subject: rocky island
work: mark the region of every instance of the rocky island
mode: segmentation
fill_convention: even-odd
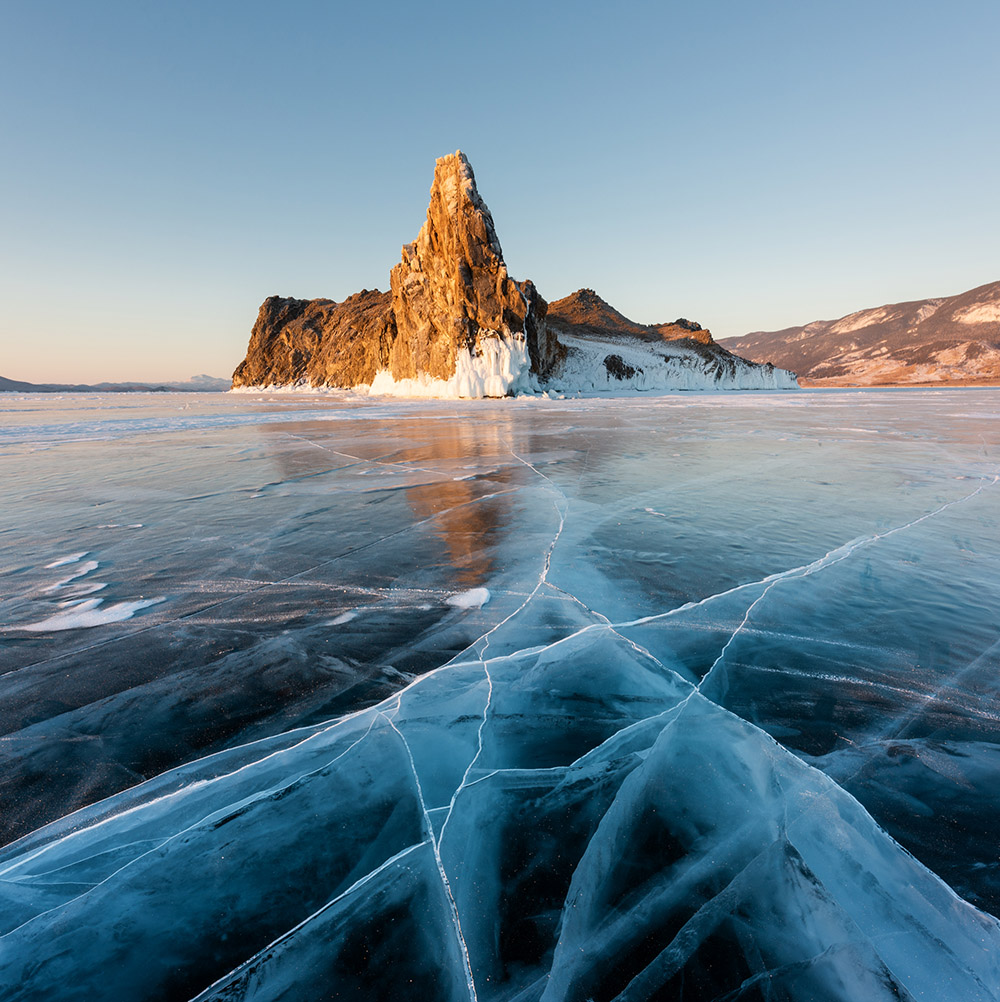
[[[364,290],[339,303],[326,299],[303,300],[271,296],[261,305],[246,356],[233,374],[233,389],[287,386],[346,388],[377,394],[434,397],[497,397],[544,391],[558,393],[598,393],[619,390],[794,388],[794,374],[738,357],[715,342],[709,331],[685,319],[649,326],[634,323],[603,301],[593,290],[583,289],[549,306],[530,281],[517,281],[509,275],[491,213],[479,194],[470,161],[459,151],[437,160],[426,220],[415,242],[403,246],[401,260],[390,272],[390,292]]]

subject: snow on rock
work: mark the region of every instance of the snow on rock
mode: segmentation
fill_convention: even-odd
[[[530,373],[527,343],[522,337],[500,335],[493,332],[480,332],[475,350],[461,349],[456,353],[454,374],[448,380],[421,372],[416,377],[396,379],[388,369],[382,369],[376,375],[367,392],[371,395],[438,398],[469,398],[502,397],[530,390],[537,385]]]
[[[1000,301],[995,300],[990,302],[983,302],[955,312],[952,317],[955,322],[966,324],[995,323],[1000,320]]]
[[[696,348],[677,343],[657,344],[628,338],[604,339],[577,338],[564,334],[560,336],[568,349],[565,360],[557,366],[544,385],[550,392],[591,394],[688,390],[768,390],[797,388],[797,382],[793,373],[770,366],[747,362],[720,349]]]

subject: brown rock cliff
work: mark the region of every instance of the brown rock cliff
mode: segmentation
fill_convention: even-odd
[[[586,288],[548,306],[530,281],[517,282],[509,276],[492,216],[479,193],[469,160],[460,151],[437,160],[426,219],[415,241],[402,247],[401,261],[390,272],[390,292],[364,291],[341,302],[270,297],[262,306],[251,336],[247,356],[233,375],[233,387],[304,383],[316,386],[349,387],[377,385],[378,392],[426,392],[468,396],[499,395],[527,390],[539,385],[596,387],[612,375],[618,382],[642,377],[643,386],[694,386],[729,379],[757,389],[771,384],[773,371],[746,377],[745,364],[716,343],[708,331],[685,319],[653,326],[634,323]],[[450,384],[444,387],[425,385],[427,376]]]
[[[233,387],[293,384],[302,381],[315,385],[348,387],[371,382],[376,372],[387,365],[395,331],[390,294],[364,290],[339,304],[327,299],[302,300],[272,296],[263,303],[252,331],[246,357],[233,374]]]
[[[391,353],[390,370],[395,379],[411,378],[422,372],[447,380],[455,371],[456,353],[463,349],[475,351],[481,336],[526,337],[534,371],[539,372],[555,349],[544,323],[546,305],[529,281],[520,285],[509,277],[492,216],[478,192],[472,167],[460,151],[437,160],[426,220],[416,240],[402,248],[402,261],[391,270],[392,307],[397,326],[397,337]]]

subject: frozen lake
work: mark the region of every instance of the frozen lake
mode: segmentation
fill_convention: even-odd
[[[0,804],[0,997],[14,999],[371,999],[638,1000],[1000,999],[1000,448],[1000,389],[687,394],[613,400],[385,401],[336,395],[0,395]]]

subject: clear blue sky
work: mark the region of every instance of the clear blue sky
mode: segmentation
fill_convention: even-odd
[[[720,337],[833,317],[870,305],[954,293],[1000,278],[1000,114],[1000,3],[990,2],[780,2],[460,3],[60,2],[5,0],[0,15],[0,233],[0,376],[32,380],[161,379],[230,374],[241,358],[260,302],[269,294],[340,299],[364,287],[387,288],[389,269],[421,226],[435,158],[461,147],[471,159],[515,278],[531,277],[550,301],[587,285],[638,322],[696,319]]]

